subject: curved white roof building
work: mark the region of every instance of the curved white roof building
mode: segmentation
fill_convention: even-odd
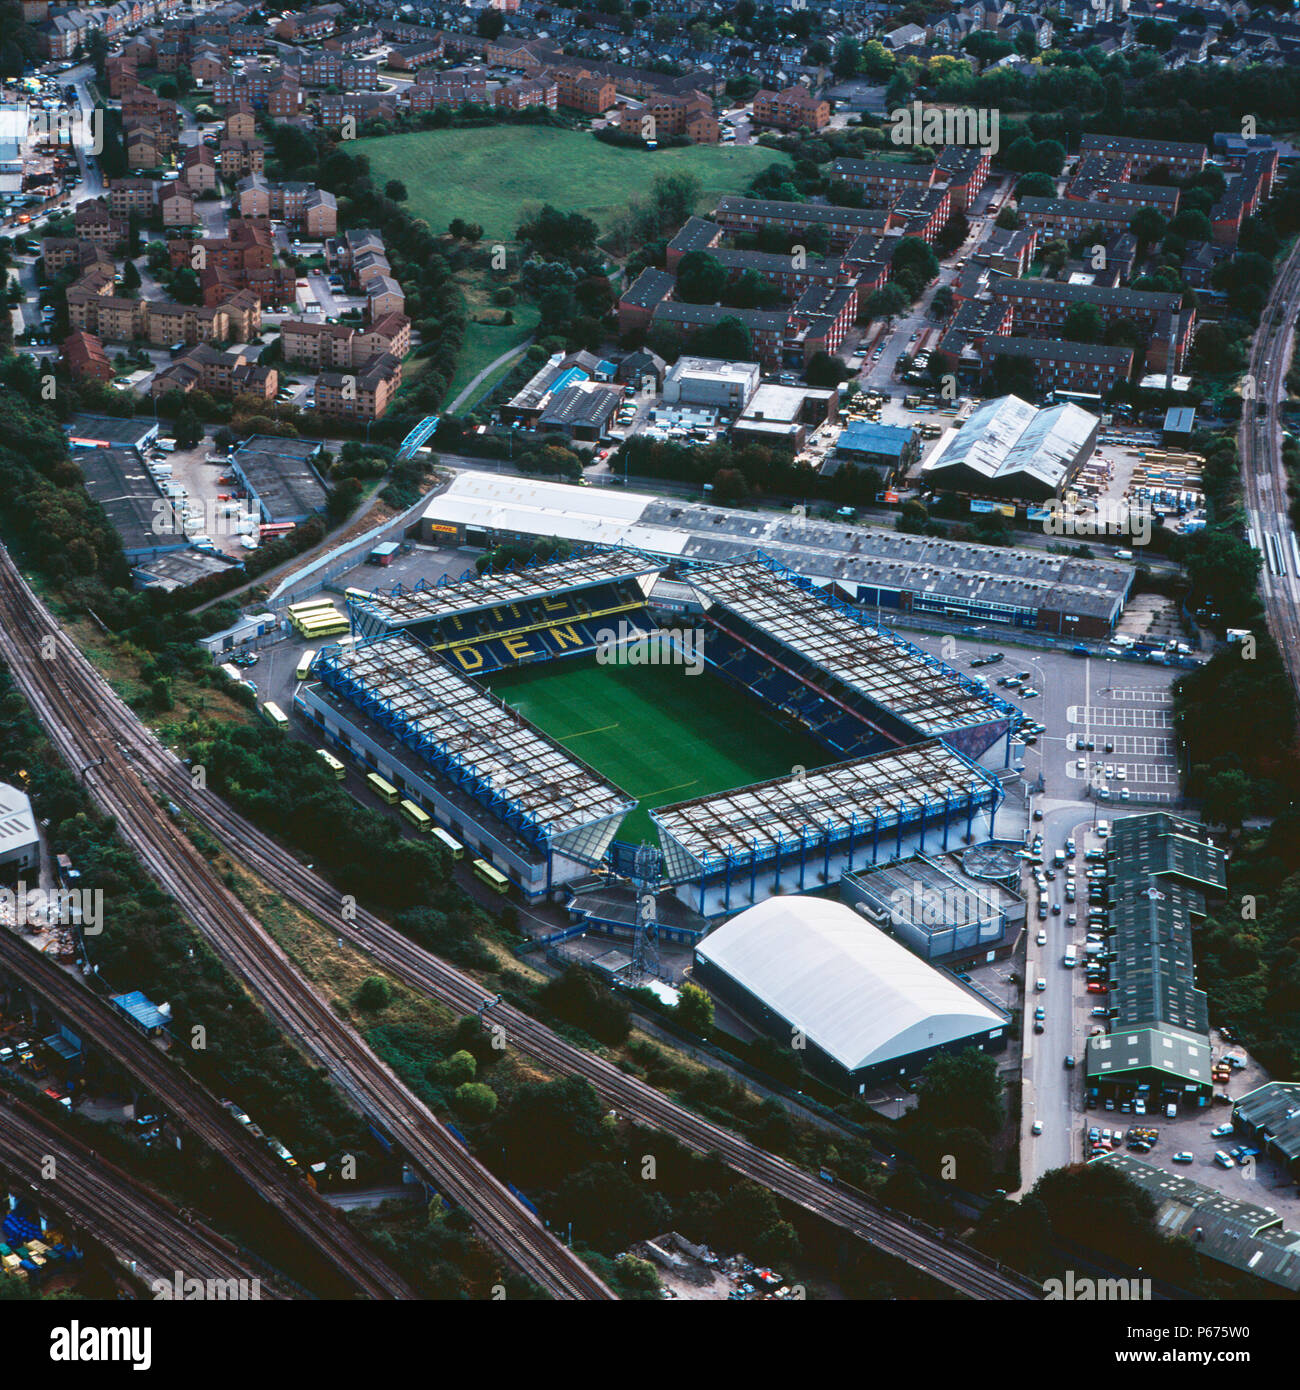
[[[862,1092],[868,1083],[916,1073],[935,1052],[975,1047],[993,1050],[1005,1045],[1010,1018],[948,975],[933,968],[843,904],[816,897],[775,897],[744,911],[704,938],[695,950],[696,979],[727,1002],[787,1037],[796,1029],[806,1036],[810,1061],[818,1061],[840,1081]]]

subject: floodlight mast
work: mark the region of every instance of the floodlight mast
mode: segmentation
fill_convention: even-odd
[[[633,876],[636,904],[636,921],[632,960],[628,973],[633,983],[637,984],[647,979],[661,979],[661,969],[657,920],[657,897],[661,882],[661,853],[655,846],[643,841],[636,850]]]

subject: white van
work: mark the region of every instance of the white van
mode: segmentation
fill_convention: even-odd
[[[1064,952],[1063,963],[1065,968],[1072,969],[1076,967],[1077,961],[1076,947],[1072,944],[1066,947]]]

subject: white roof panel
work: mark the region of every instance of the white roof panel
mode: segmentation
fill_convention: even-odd
[[[1007,1026],[1007,1018],[917,957],[842,904],[815,897],[774,897],[739,914],[700,942],[695,953],[736,981],[848,1070],[854,1071]]]

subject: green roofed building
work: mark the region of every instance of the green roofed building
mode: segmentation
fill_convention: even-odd
[[[1222,894],[1226,885],[1224,857],[1198,824],[1161,812],[1121,818],[1115,825],[1108,844],[1104,890],[1094,896],[1107,903],[1106,946],[1101,958],[1109,967],[1109,1034],[1091,1037],[1087,1050],[1087,1084],[1120,1097],[1149,1093],[1148,1100],[1164,1104],[1176,1098],[1202,1104],[1213,1090],[1207,995],[1196,985],[1192,927],[1206,916],[1206,896]]]
[[[1115,1168],[1152,1197],[1156,1204],[1155,1228],[1166,1238],[1186,1240],[1203,1256],[1293,1292],[1300,1292],[1300,1233],[1284,1228],[1281,1216],[1272,1209],[1232,1197],[1188,1178],[1145,1162],[1133,1155],[1114,1153],[1092,1161]]]
[[[1233,1108],[1233,1121],[1237,1128],[1251,1137],[1266,1154],[1285,1166],[1292,1176],[1300,1179],[1300,1082],[1270,1082],[1255,1089],[1239,1099]]]

